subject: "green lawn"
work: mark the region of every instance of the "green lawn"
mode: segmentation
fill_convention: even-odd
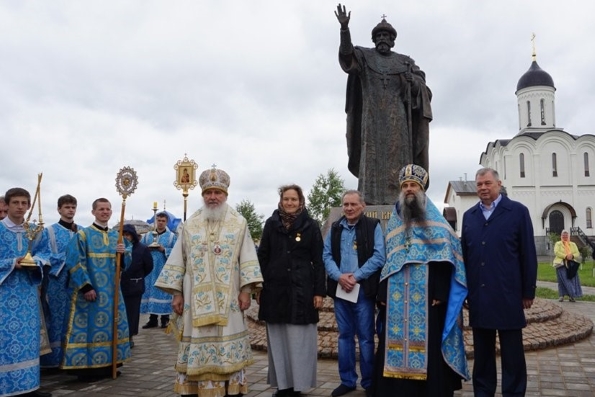
[[[591,261],[586,261],[579,270],[579,274],[581,285],[586,286],[595,287],[595,277],[593,277],[593,270],[595,262]],[[538,266],[538,273],[537,278],[541,281],[546,281],[557,282],[556,273],[556,269],[549,263],[540,263]]]
[[[579,269],[579,275],[582,287],[583,286],[595,287],[595,277],[593,277],[595,262],[591,260],[587,260],[582,266],[582,269]],[[556,269],[549,263],[540,263],[538,266],[538,280],[545,281],[557,282],[556,273]],[[536,293],[537,297],[549,299],[554,299],[558,298],[557,291],[548,288],[538,287]],[[579,300],[588,301],[595,301],[595,295],[585,295]]]

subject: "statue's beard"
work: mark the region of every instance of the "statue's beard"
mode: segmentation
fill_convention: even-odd
[[[405,193],[401,191],[398,199],[401,216],[407,227],[410,227],[413,221],[414,221],[420,224],[424,224],[426,220],[425,197],[424,192],[420,190],[411,197],[406,197]]]
[[[223,202],[216,206],[210,206],[205,203],[205,205],[203,209],[203,213],[205,218],[210,221],[219,221],[223,220],[227,210],[227,203]]]
[[[394,43],[389,42],[384,40],[380,40],[375,43],[375,45],[377,50],[381,53],[389,53],[394,44]]]

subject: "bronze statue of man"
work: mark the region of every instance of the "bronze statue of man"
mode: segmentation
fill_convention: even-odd
[[[358,190],[363,193],[366,203],[373,205],[393,204],[397,201],[399,190],[398,172],[406,164],[416,164],[428,170],[429,123],[432,119],[431,104],[431,92],[425,83],[425,75],[410,57],[391,51],[398,33],[384,18],[372,31],[372,40],[375,44],[375,48],[353,47],[349,29],[350,12],[346,12],[345,6],[338,4],[335,14],[341,26],[340,35],[339,62],[342,68],[348,75],[346,104],[347,124],[348,167],[354,176],[358,177]]]

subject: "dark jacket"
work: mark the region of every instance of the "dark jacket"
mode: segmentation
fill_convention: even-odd
[[[325,297],[325,273],[322,259],[323,243],[320,229],[317,223],[309,217],[305,209],[294,222],[289,230],[284,228],[277,209],[272,216],[266,221],[260,245],[258,251],[258,256],[264,281],[260,297],[259,319],[271,323],[302,324],[310,324],[319,322],[318,310],[314,309],[314,295]]]
[[[376,218],[372,218],[362,215],[356,225],[356,238],[358,242],[358,264],[360,268],[365,264],[367,260],[373,256],[374,252],[374,240],[375,230],[380,221]],[[333,223],[330,231],[331,235],[331,251],[335,264],[341,264],[341,236],[343,229],[340,223],[343,218],[342,216],[339,220]],[[364,291],[364,295],[368,298],[376,300],[381,270],[380,269],[367,278],[359,282]],[[327,276],[327,294],[335,299],[338,282]]]
[[[132,243],[131,263],[126,270],[122,272],[121,283],[122,292],[124,296],[141,295],[145,292],[145,286],[144,279],[153,269],[153,261],[150,250],[147,246],[139,242],[139,237],[135,230],[134,226],[128,224],[123,227],[124,232],[130,233],[133,236]]]
[[[462,248],[467,275],[469,314],[470,327],[507,330],[526,327],[522,298],[533,299],[535,296],[537,269],[537,258],[532,225],[528,209],[522,204],[503,197],[487,221],[478,204],[466,211],[463,217]]]

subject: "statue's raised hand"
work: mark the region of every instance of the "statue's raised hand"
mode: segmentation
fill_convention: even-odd
[[[350,18],[350,10],[348,14],[344,5],[343,7],[340,3],[339,3],[337,7],[337,11],[335,11],[335,14],[340,24],[342,29],[347,29],[348,27],[349,22]]]

